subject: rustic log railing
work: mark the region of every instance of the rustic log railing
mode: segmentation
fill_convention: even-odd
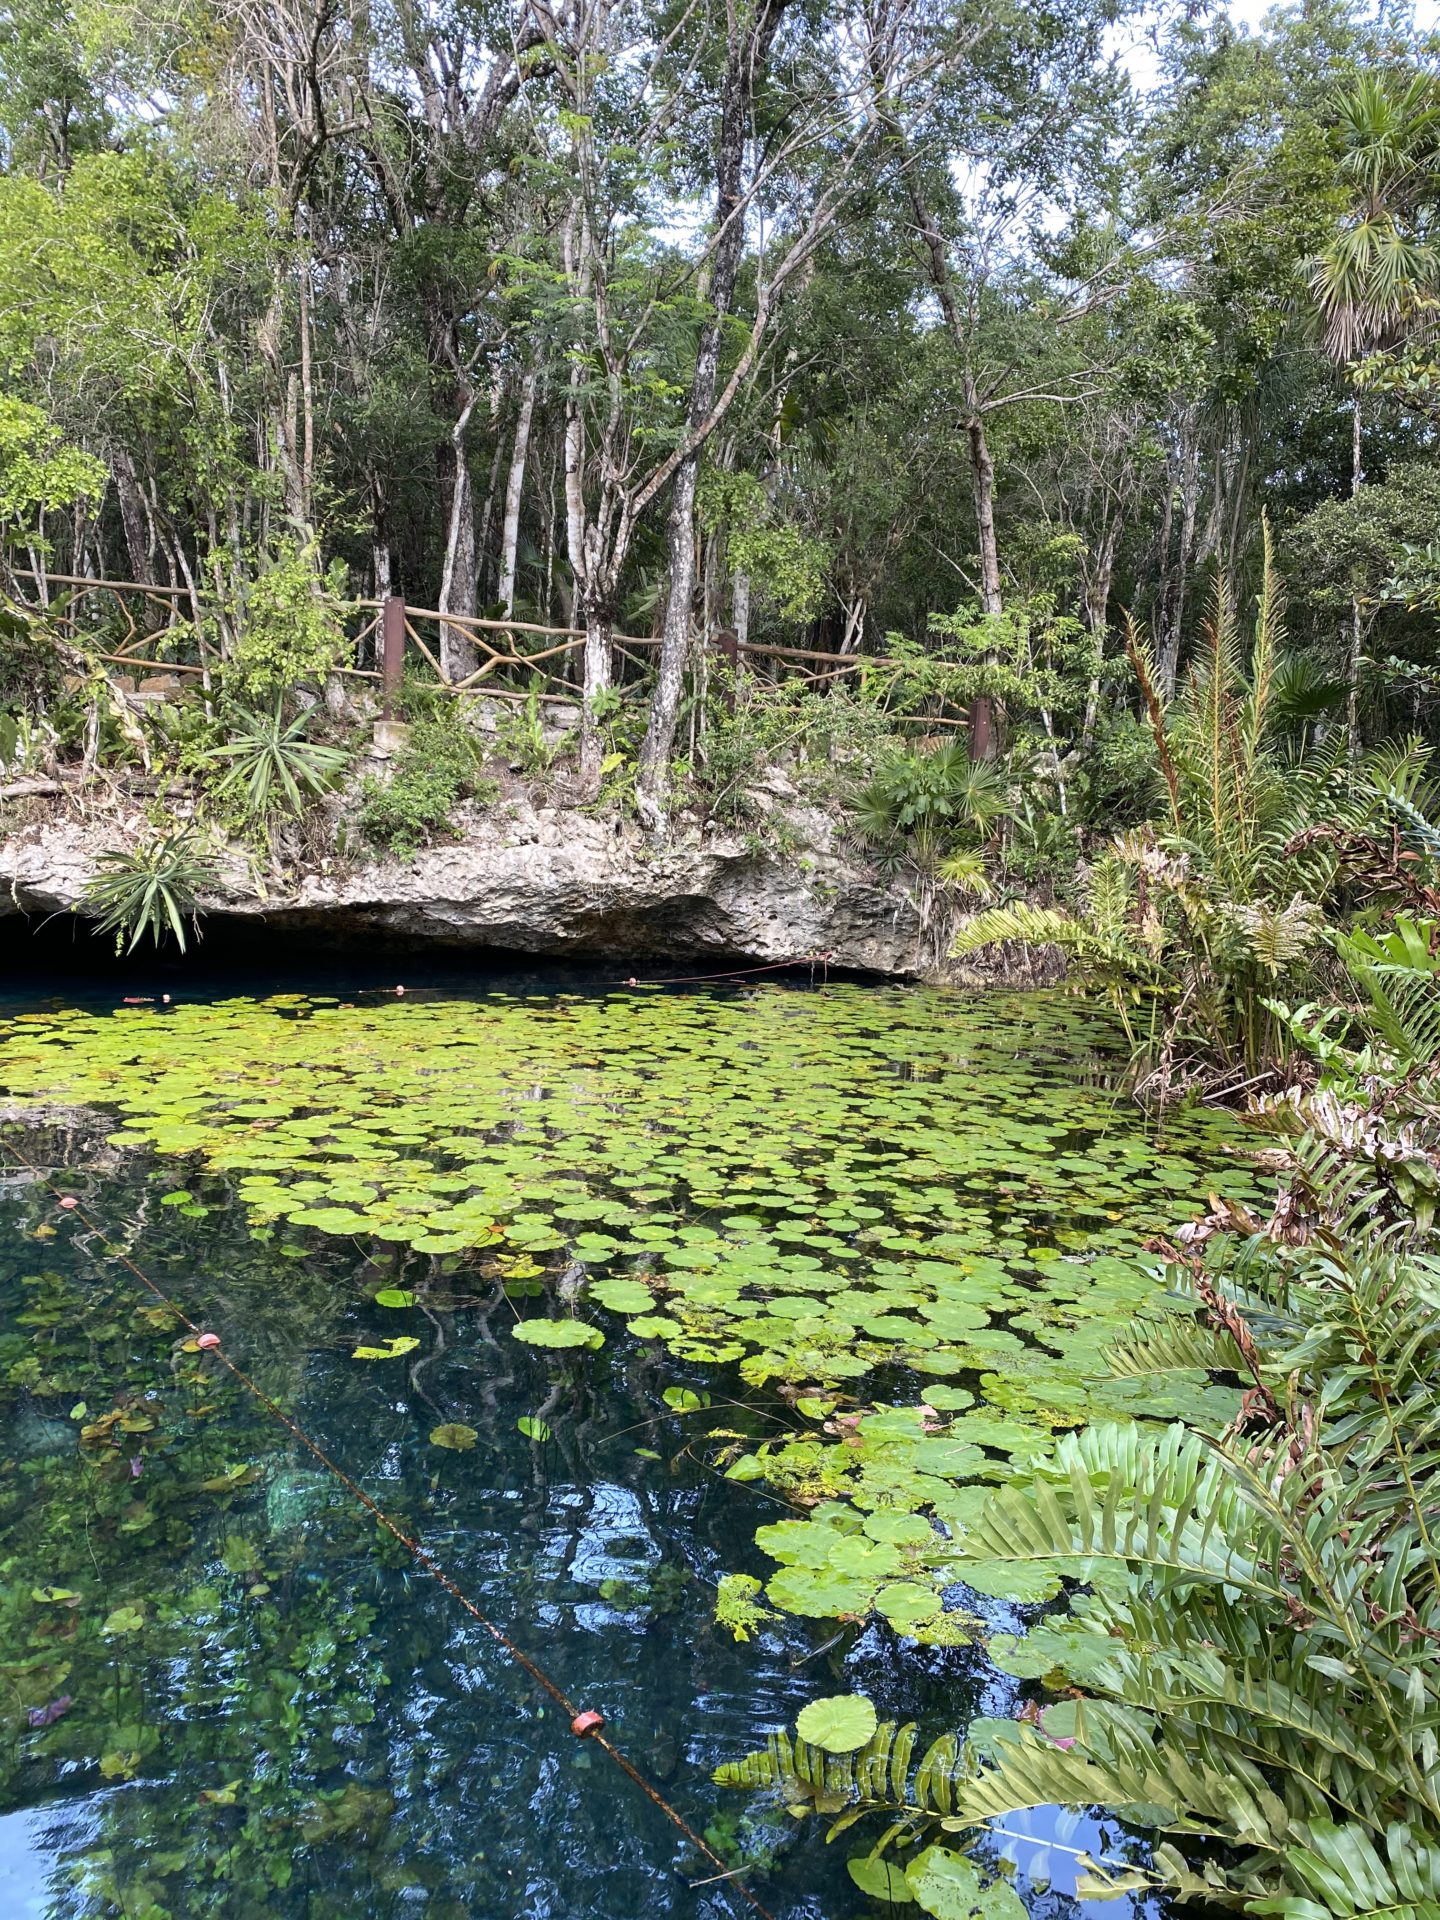
[[[384,715],[393,718],[408,658],[419,656],[440,692],[522,702],[530,692],[502,683],[501,675],[519,674],[541,700],[575,702],[581,691],[568,672],[572,656],[584,647],[584,630],[522,621],[465,616],[407,604],[401,595],[330,603],[351,649],[351,663],[334,669],[341,676],[377,685]],[[204,600],[188,585],[127,581],[14,568],[15,578],[33,581],[38,597],[27,606],[50,617],[59,631],[78,637],[98,623],[82,618],[82,604],[94,596],[110,596],[128,630],[113,649],[94,656],[107,665],[144,673],[198,676],[208,685],[212,672],[224,666],[223,652],[207,634]],[[711,637],[713,656],[734,668],[769,664],[773,675],[824,687],[862,668],[900,667],[904,664],[884,656],[835,653],[769,643],[742,641],[725,629]],[[483,658],[472,672],[452,680],[442,666],[444,631],[461,636]],[[612,641],[618,654],[644,673],[649,663],[641,656],[660,647],[660,638],[613,632]],[[200,658],[190,661],[145,657],[164,645],[166,630],[182,626]],[[142,627],[132,601],[162,614],[164,619]],[[515,636],[529,636],[552,643],[530,652],[522,651]],[[354,664],[373,635],[374,668]],[[925,725],[944,727],[964,724],[952,718],[925,715]],[[416,623],[436,628],[433,645]],[[51,596],[51,588],[68,589],[61,599]]]

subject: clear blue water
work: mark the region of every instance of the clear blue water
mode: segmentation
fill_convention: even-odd
[[[401,1920],[664,1920],[744,1911],[660,1814],[596,1749],[578,1741],[529,1679],[232,1380],[183,1353],[153,1301],[41,1184],[11,1165],[0,1180],[0,1914],[58,1920],[123,1913],[127,1920]],[[203,1219],[155,1205],[154,1161],[106,1147],[104,1124],[8,1133],[249,1366],[263,1386],[389,1511],[420,1534],[460,1584],[581,1703],[601,1709],[617,1742],[727,1858],[759,1860],[751,1882],[778,1920],[848,1920],[871,1911],[821,1830],[714,1788],[712,1768],[756,1746],[817,1693],[856,1690],[930,1734],[1015,1705],[1015,1688],[973,1648],[925,1650],[874,1624],[858,1634],[792,1618],[739,1645],[711,1617],[720,1573],[769,1570],[751,1536],[779,1505],[764,1489],[725,1480],[714,1465],[713,1429],[763,1434],[776,1401],[724,1367],[690,1366],[625,1335],[564,1362],[510,1339],[511,1302],[463,1281],[406,1320],[422,1341],[402,1365],[356,1366],[351,1349],[374,1328],[361,1289],[376,1277],[366,1251],[316,1233],[253,1239],[242,1207],[215,1187]],[[1070,1908],[1071,1856],[1051,1850],[1040,1882],[1026,1832],[1117,1857],[1136,1843],[1084,1817],[1018,1819],[988,1850],[1013,1859],[1037,1917]],[[713,1396],[702,1417],[674,1414],[660,1396],[678,1381]],[[444,1422],[476,1429],[472,1451],[438,1450],[427,1437]],[[522,1416],[543,1417],[551,1437],[537,1444],[518,1430]],[[114,988],[74,988],[70,998],[114,1002]],[[10,1012],[54,999],[12,990]]]

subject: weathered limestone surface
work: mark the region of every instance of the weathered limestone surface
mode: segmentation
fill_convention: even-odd
[[[202,903],[205,910],[332,943],[505,949],[532,954],[624,953],[798,964],[824,954],[832,965],[896,977],[930,971],[936,944],[904,883],[878,877],[846,848],[827,817],[812,810],[787,814],[798,850],[779,856],[740,836],[692,829],[659,846],[633,825],[603,816],[519,800],[504,807],[457,817],[458,837],[409,857],[298,860],[260,875],[237,854],[220,863],[220,884]],[[0,845],[0,916],[81,913],[98,854],[127,840],[125,820],[92,824],[58,813],[20,830]]]

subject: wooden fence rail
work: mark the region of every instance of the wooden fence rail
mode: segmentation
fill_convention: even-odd
[[[400,594],[332,603],[352,651],[352,663],[335,670],[346,677],[378,684],[384,716],[393,719],[408,654],[419,655],[443,692],[522,702],[529,693],[501,682],[501,675],[520,674],[544,701],[576,701],[581,691],[568,672],[571,657],[584,646],[584,630],[529,622],[466,616],[408,605]],[[80,604],[98,594],[111,596],[129,630],[112,651],[97,655],[104,663],[142,672],[208,677],[224,657],[204,632],[203,603],[187,585],[127,581],[14,568],[14,577],[33,581],[38,599],[23,603],[77,636],[85,630]],[[904,663],[876,655],[842,655],[818,650],[740,640],[724,630],[711,638],[715,654],[732,666],[770,662],[778,674],[822,687],[863,667],[901,667]],[[473,671],[452,681],[442,667],[445,631],[461,636],[483,658]],[[176,625],[188,626],[199,661],[174,661],[147,657]],[[643,653],[660,648],[660,638],[613,632],[611,638],[619,654],[644,672]],[[137,599],[165,617],[142,627],[130,602]],[[352,664],[373,635],[375,667]],[[528,636],[553,643],[525,653],[516,638]],[[434,624],[433,645],[416,624]],[[51,587],[70,590],[58,600],[51,597]],[[198,604],[203,618],[191,618]]]

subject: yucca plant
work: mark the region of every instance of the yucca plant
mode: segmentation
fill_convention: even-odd
[[[261,819],[277,812],[300,815],[307,795],[315,798],[332,786],[349,759],[344,749],[311,741],[306,737],[310,715],[303,711],[287,723],[283,717],[283,704],[278,701],[273,711],[236,710],[232,723],[234,738],[205,751],[204,759],[230,761],[230,769],[216,785],[216,796],[239,794],[246,813]]]
[[[214,872],[192,828],[156,836],[132,847],[101,853],[97,864],[104,870],[91,881],[86,891],[86,903],[97,916],[96,931],[114,935],[116,951],[132,952],[147,935],[158,949],[172,935],[182,953],[186,950],[186,921],[198,933],[196,913],[199,893],[214,882]]]

